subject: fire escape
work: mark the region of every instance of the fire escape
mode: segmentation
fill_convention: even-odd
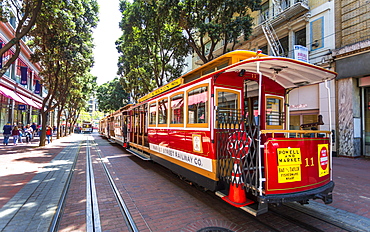
[[[274,29],[274,25],[278,25],[290,18],[300,13],[309,9],[308,7],[307,0],[271,0],[272,4],[272,8],[266,6],[265,9],[261,10],[260,21],[260,26],[267,41],[273,56],[284,56],[284,49],[280,42],[280,41]]]

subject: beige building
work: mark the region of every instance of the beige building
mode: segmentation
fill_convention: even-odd
[[[337,108],[338,116],[337,121],[338,139],[339,143],[338,150],[340,156],[358,157],[362,155],[366,156],[370,156],[370,2],[367,0],[337,0],[335,3],[336,12],[335,23],[336,39],[335,44],[336,48],[332,54],[334,58],[338,74],[337,81]]]

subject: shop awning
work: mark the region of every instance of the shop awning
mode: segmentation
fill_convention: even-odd
[[[35,103],[37,107],[35,108],[40,109],[42,108],[42,103],[41,103],[34,101],[34,103]]]
[[[22,98],[13,91],[5,87],[1,86],[0,87],[0,93],[5,96],[14,100],[22,104],[26,104],[28,105]]]
[[[40,107],[36,104],[35,103],[31,98],[21,95],[17,94],[26,102],[26,104],[35,108],[41,109],[40,108],[42,107]]]

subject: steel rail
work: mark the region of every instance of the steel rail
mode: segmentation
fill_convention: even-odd
[[[86,228],[87,232],[101,232],[101,226],[100,219],[99,210],[96,191],[95,182],[91,157],[90,148],[90,142],[88,137],[86,140]]]
[[[135,223],[133,218],[130,213],[129,210],[121,196],[119,191],[106,165],[102,160],[103,160],[100,149],[96,148],[96,145],[94,144],[95,149],[97,152],[99,158],[109,182],[110,185],[118,203],[121,211],[125,219],[127,227],[128,227],[131,232],[139,232],[139,231]]]
[[[61,215],[64,209],[66,199],[67,193],[68,195],[69,188],[71,184],[73,175],[74,173],[78,158],[78,156],[80,149],[81,146],[79,142],[79,144],[75,146],[78,146],[77,150],[77,154],[74,159],[73,162],[71,169],[71,170],[69,173],[61,195],[61,197],[58,203],[57,207],[56,212],[53,217],[51,224],[48,230],[49,232],[53,232],[58,230],[59,225],[61,217]]]

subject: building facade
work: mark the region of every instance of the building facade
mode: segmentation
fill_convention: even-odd
[[[283,56],[295,59],[301,59],[297,55],[296,48],[303,49],[307,57],[305,61],[322,67],[330,70],[335,71],[335,63],[331,52],[336,48],[335,17],[335,5],[333,0],[262,0],[260,10],[256,11],[251,14],[254,19],[254,26],[253,33],[247,41],[244,40],[244,36],[240,36],[236,49],[260,51],[266,54]],[[325,86],[325,83],[298,88],[291,91],[289,99],[289,107],[290,117],[289,119],[290,129],[297,129],[303,124],[318,122],[319,114],[323,117],[324,125],[319,126],[319,130],[329,130],[333,131],[334,136],[332,149],[335,153],[338,149],[336,119],[336,89],[335,80],[331,80]],[[269,37],[273,39],[273,33],[281,48],[276,50],[274,45]],[[193,66],[199,62],[195,55],[192,62]],[[330,99],[330,104],[326,103],[329,97]],[[215,51],[216,56],[221,51]]]
[[[337,110],[338,114],[337,123],[339,144],[338,149],[340,156],[356,157],[363,156],[370,157],[370,8],[369,1],[365,0],[340,0],[335,1],[336,13],[335,23],[336,39],[336,47],[333,51],[332,55],[334,58],[338,74],[337,81]]]
[[[36,64],[30,63],[30,54],[32,53],[28,46],[26,45],[25,40],[21,40],[21,51],[17,59],[0,79],[0,130],[7,122],[26,125],[34,122],[38,124],[40,123],[39,109],[42,107],[42,91],[40,83],[41,79],[39,75],[40,67]],[[15,16],[5,23],[0,21],[0,49],[14,37],[14,31],[17,22]],[[10,58],[14,53],[15,49],[10,49],[0,57],[0,69]]]

